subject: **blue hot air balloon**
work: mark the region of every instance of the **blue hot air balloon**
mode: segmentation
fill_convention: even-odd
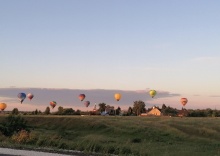
[[[24,93],[20,93],[17,95],[21,103],[22,105],[22,103],[25,99],[26,98],[26,94]]]

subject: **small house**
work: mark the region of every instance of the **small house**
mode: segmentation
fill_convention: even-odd
[[[185,109],[182,108],[182,110],[179,110],[177,116],[182,117],[190,115],[189,114],[189,112]]]
[[[145,113],[143,113],[139,116],[161,116],[162,114],[159,108],[155,107],[154,107],[150,110],[148,111],[150,112]]]
[[[153,107],[152,110],[147,113],[148,115],[161,116],[162,114],[160,110],[156,107]]]

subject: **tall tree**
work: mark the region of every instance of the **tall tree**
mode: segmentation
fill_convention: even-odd
[[[145,105],[145,103],[143,101],[139,100],[140,101],[134,101],[133,110],[133,111],[137,116],[141,114],[142,113],[146,112]]]
[[[162,110],[166,109],[167,108],[165,104],[162,105]]]
[[[101,103],[100,102],[98,111],[100,112],[104,112],[106,108],[106,104],[105,103]]]
[[[57,115],[58,113],[58,115],[62,115],[64,110],[63,107],[59,106],[58,109]]]
[[[50,108],[48,107],[47,106],[44,112],[45,115],[46,113],[46,115],[50,114]]]
[[[34,112],[35,115],[38,115],[38,111],[37,108]]]
[[[67,108],[66,110],[65,108],[62,114],[65,115],[73,115],[75,112],[76,111],[71,108]]]
[[[12,111],[12,115],[18,115],[19,113],[18,108],[14,108]]]
[[[121,109],[118,105],[118,107],[115,111],[117,116],[118,115],[121,113]]]
[[[129,107],[127,113],[128,116],[132,115],[133,111],[131,107]]]

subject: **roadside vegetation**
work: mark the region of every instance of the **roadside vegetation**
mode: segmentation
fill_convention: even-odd
[[[177,117],[146,117],[124,116],[71,116],[49,115],[32,115],[14,116],[0,115],[0,122],[1,129],[0,140],[0,146],[7,147],[23,147],[35,149],[40,148],[44,149],[47,148],[59,151],[61,149],[82,151],[85,153],[105,155],[116,155],[151,156],[158,155],[167,156],[178,155],[211,156],[220,155],[220,119],[215,117],[205,118],[201,118],[185,117],[181,118]],[[3,128],[10,125],[8,122],[13,120],[24,126],[18,130],[15,128],[13,132],[9,135],[5,135]]]

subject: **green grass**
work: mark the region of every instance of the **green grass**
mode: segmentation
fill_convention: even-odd
[[[143,156],[155,156],[159,155],[164,156],[180,156],[184,155],[203,156],[214,156],[220,155],[220,118],[198,118],[152,117],[117,117],[111,116],[107,117],[99,116],[52,116],[22,116],[28,121],[28,125],[32,127],[31,134],[32,139],[24,145],[18,145],[21,146],[30,146],[34,148],[40,147],[44,147],[56,149],[61,149],[78,150],[90,153],[94,152],[104,154],[126,155]],[[0,135],[0,142],[3,141],[0,145],[9,146],[15,145],[17,144],[9,140],[11,139]],[[0,124],[5,117],[1,116],[0,119]]]

